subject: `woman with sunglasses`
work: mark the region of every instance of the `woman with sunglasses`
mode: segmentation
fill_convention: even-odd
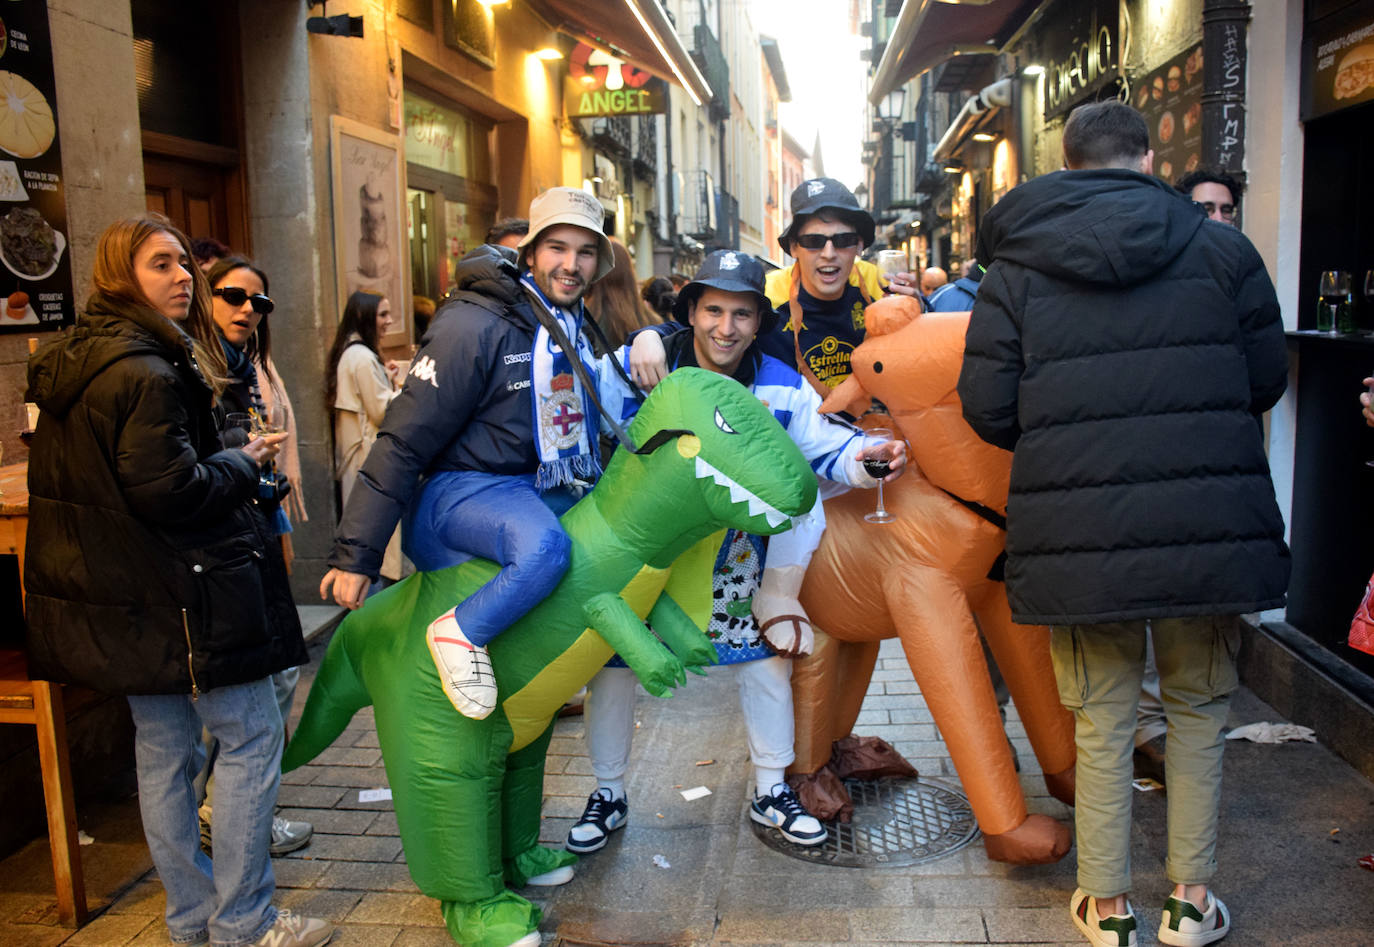
[[[276,306],[269,296],[266,273],[242,256],[227,256],[217,261],[207,273],[212,288],[214,320],[230,371],[231,383],[224,396],[225,413],[264,414],[277,405],[281,406],[286,437],[278,462],[290,486],[281,505],[283,515],[277,518],[279,533],[289,537],[291,517],[303,522],[308,520],[303,500],[295,419],[290,400],[270,354],[271,338],[269,316]],[[282,542],[289,566],[291,557],[289,539]]]
[[[305,660],[305,649],[280,558],[252,554],[270,539],[251,507],[261,468],[277,454],[281,436],[257,437],[237,449],[222,447],[213,405],[227,374],[210,313],[209,286],[192,260],[189,241],[162,215],[148,213],[111,224],[95,247],[91,295],[74,328],[53,338],[30,359],[28,399],[41,407],[29,464],[30,518],[26,571],[29,669],[40,678],[126,695],[134,723],[139,801],[146,840],[166,894],[165,919],[170,940],[178,944],[320,944],[333,933],[329,924],[273,908],[274,884],[267,843],[283,742],[270,674]],[[221,822],[233,841],[205,857],[195,827],[196,801],[188,775],[200,764],[202,726],[220,739]]]
[[[332,345],[327,364],[325,403],[333,417],[334,449],[334,476],[340,491],[340,509],[347,502],[359,472],[376,438],[387,408],[398,393],[397,364],[393,361],[383,362],[379,343],[392,323],[391,306],[387,299],[371,291],[356,291],[349,296]],[[395,581],[402,577],[402,561],[398,528],[387,545],[380,570],[382,579]]]
[[[285,437],[278,462],[285,472],[284,476],[271,469],[260,481],[255,507],[262,514],[289,571],[291,560],[290,534],[292,529],[287,503],[302,522],[306,517],[300,490],[300,471],[294,417],[286,392],[270,356],[270,330],[267,316],[274,310],[265,273],[248,259],[230,255],[217,260],[207,273],[212,295],[212,315],[230,379],[221,399],[222,434],[227,445],[239,444],[250,436],[241,426],[224,423],[234,414],[267,418],[273,406],[280,404]],[[308,822],[290,821],[277,817],[272,820],[271,854],[282,855],[307,845],[314,831]],[[209,843],[212,838],[216,745],[207,740],[208,764],[198,782],[205,800],[201,810],[202,834]],[[283,725],[289,717],[300,670],[293,666],[275,673],[272,678]]]

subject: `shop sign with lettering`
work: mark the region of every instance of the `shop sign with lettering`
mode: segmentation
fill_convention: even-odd
[[[667,109],[667,83],[586,43],[578,43],[569,58],[568,74],[565,83],[565,103],[569,118],[665,113]]]
[[[404,142],[406,161],[463,177],[467,176],[469,123],[465,116],[417,94],[407,87],[403,93],[405,134]]]
[[[1119,6],[1117,0],[1092,0],[1092,3],[1061,3],[1033,27],[1040,39],[1041,61],[1044,66],[1044,113],[1047,118],[1064,113],[1117,76],[1119,60]]]

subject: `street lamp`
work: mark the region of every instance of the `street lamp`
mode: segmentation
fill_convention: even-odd
[[[878,105],[878,112],[879,118],[885,121],[899,121],[903,114],[906,95],[906,86],[899,86],[887,94]]]
[[[867,202],[869,191],[866,183],[861,183],[855,187],[853,193],[860,207],[867,210]]]

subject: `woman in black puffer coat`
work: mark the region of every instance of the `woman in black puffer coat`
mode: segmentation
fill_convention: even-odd
[[[173,942],[251,943],[276,927],[304,934],[303,943],[318,943],[327,925],[275,910],[267,848],[282,745],[281,721],[268,675],[306,659],[279,556],[269,556],[264,521],[249,508],[258,490],[259,468],[278,453],[279,435],[225,451],[219,438],[213,404],[226,372],[211,321],[208,285],[192,263],[188,241],[162,215],[150,214],[117,222],[101,236],[93,274],[94,291],[75,327],[43,347],[30,361],[28,399],[41,408],[29,464],[30,518],[26,580],[30,669],[34,676],[127,695],[136,727],[135,745],[141,810],[148,844],[167,894],[167,927]],[[236,844],[217,847],[213,866],[200,850],[191,777],[199,763],[202,723],[223,745],[217,770],[222,802],[216,827],[232,833]]]

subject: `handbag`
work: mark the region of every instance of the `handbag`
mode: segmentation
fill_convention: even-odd
[[[1369,654],[1374,654],[1374,617],[1371,613],[1371,599],[1374,599],[1374,578],[1372,576],[1352,621],[1348,641],[1350,647]]]

